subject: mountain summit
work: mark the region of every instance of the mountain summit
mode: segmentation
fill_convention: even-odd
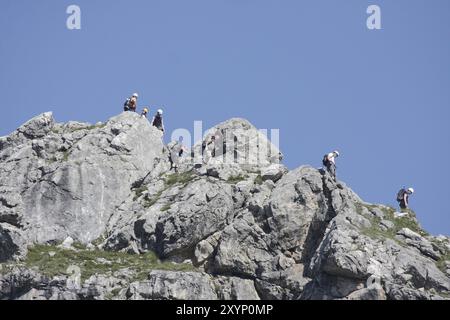
[[[365,202],[342,182],[336,181],[322,170],[305,165],[291,171],[280,163],[284,155],[249,122],[243,119],[231,119],[209,130],[202,141],[178,159],[178,170],[173,169],[174,142],[164,146],[161,132],[136,113],[126,112],[97,125],[75,122],[57,123],[49,112],[33,118],[8,136],[0,138],[0,299],[375,299],[450,299],[450,237],[429,235],[421,228],[412,211],[402,217],[396,217],[394,208]]]

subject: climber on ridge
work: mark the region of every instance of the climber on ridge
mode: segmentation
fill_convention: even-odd
[[[162,117],[163,111],[162,109],[158,109],[156,114],[153,118],[151,124],[163,132],[165,131],[163,122],[163,118]]]
[[[407,189],[403,188],[397,193],[397,202],[399,202],[399,205],[402,210],[404,209],[408,209],[409,207],[409,196],[413,194],[414,193],[414,189],[410,187],[410,188]]]
[[[142,118],[147,118],[148,110],[149,109],[145,107],[142,112],[141,115]]]
[[[131,111],[136,112],[137,102],[138,97],[139,97],[137,93],[134,93],[129,99],[128,97],[124,104],[124,111]]]
[[[171,171],[173,168],[175,172],[178,172],[179,159],[183,156],[183,153],[188,151],[186,147],[183,145],[182,141],[183,141],[182,137],[177,141],[172,143],[168,146],[170,151],[169,159],[171,164]]]
[[[335,160],[338,156],[339,158],[339,153],[336,149],[336,151],[334,151],[325,155],[324,156],[322,161],[324,166],[326,167],[328,171],[335,180],[336,178],[336,165]]]
[[[210,159],[215,157],[216,141],[216,134],[215,134],[211,136],[202,143],[202,151],[204,165],[208,163]]]

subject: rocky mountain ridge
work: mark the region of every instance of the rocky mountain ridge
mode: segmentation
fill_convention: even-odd
[[[30,120],[8,136],[0,138],[0,299],[445,299],[450,298],[450,239],[444,236],[434,237],[422,230],[412,211],[405,217],[397,218],[392,207],[366,203],[341,181],[336,182],[325,172],[305,165],[290,171],[280,163],[283,154],[245,119],[231,119],[209,130],[205,142],[219,131],[221,147],[202,159],[202,143],[195,145],[191,153],[180,158],[177,172],[173,171],[170,159],[173,144],[163,145],[161,132],[135,113],[125,112],[105,122],[94,125],[78,122],[56,123],[51,113],[45,113]]]

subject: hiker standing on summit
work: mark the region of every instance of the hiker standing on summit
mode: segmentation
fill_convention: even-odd
[[[323,157],[323,164],[327,169],[327,170],[334,179],[336,180],[336,166],[335,159],[340,155],[338,151],[337,150],[327,154]]]
[[[148,109],[146,106],[141,113],[141,117],[147,119]]]
[[[407,189],[403,188],[398,192],[397,197],[397,202],[399,202],[399,205],[402,210],[408,209],[409,207],[409,196],[413,194],[414,193],[414,189],[410,187],[410,188]]]
[[[134,93],[131,97],[126,100],[124,104],[124,111],[129,111],[136,112],[138,95],[137,93]]]
[[[156,114],[153,118],[151,124],[152,122],[152,125],[156,127],[156,128],[160,130],[164,133],[165,129],[164,128],[163,118],[162,117],[163,111],[162,109],[158,109]]]

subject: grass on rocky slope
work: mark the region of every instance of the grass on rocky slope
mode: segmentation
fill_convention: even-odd
[[[411,210],[407,210],[408,215],[401,217],[396,217],[394,213],[397,211],[391,207],[378,206],[374,205],[368,205],[359,203],[355,206],[360,214],[365,206],[369,211],[376,208],[381,210],[384,214],[384,219],[375,216],[371,218],[371,227],[365,229],[361,232],[366,235],[373,238],[386,237],[386,238],[395,239],[397,232],[404,228],[407,228],[423,236],[427,236],[429,234],[423,230],[417,222],[415,213]],[[392,222],[394,226],[384,231],[380,226],[380,222],[383,220],[387,220]]]
[[[153,270],[192,271],[196,269],[190,264],[176,264],[169,262],[163,262],[159,261],[155,254],[151,252],[145,254],[137,255],[120,252],[114,252],[98,250],[91,251],[84,249],[82,245],[76,245],[77,250],[63,249],[55,246],[41,245],[37,245],[30,248],[24,262],[27,267],[32,268],[38,268],[41,273],[50,277],[61,275],[67,275],[67,270],[69,266],[78,266],[81,270],[81,280],[83,281],[96,274],[103,274],[115,272],[124,269],[128,268],[136,272],[132,280],[143,280],[147,278],[148,273]]]
[[[179,173],[175,173],[167,175],[164,180],[164,187],[159,192],[152,196],[145,195],[142,200],[142,203],[145,208],[149,208],[155,204],[159,199],[164,191],[175,185],[179,184],[185,187],[189,183],[195,179],[196,177],[195,173],[191,170],[186,172]],[[145,186],[141,186],[133,189],[134,193],[133,201],[135,201],[141,197],[148,188]],[[163,211],[167,211],[170,207],[165,206]]]
[[[141,197],[143,193],[147,190],[147,187],[146,186],[142,186],[140,187],[139,187],[133,190],[135,194],[133,198],[133,201],[135,201],[140,197]]]
[[[227,180],[228,183],[233,184],[237,184],[237,183],[245,180],[248,179],[248,176],[244,175],[240,175],[242,174],[235,176],[230,176]]]
[[[167,188],[173,186],[177,184],[181,184],[185,186],[187,184],[193,180],[196,176],[193,172],[194,171],[186,171],[188,172],[179,173],[175,173],[168,175],[165,179],[165,184]]]
[[[446,254],[442,255],[442,256],[436,263],[436,265],[445,275],[447,270],[446,263],[449,262],[450,262],[450,251],[447,251]]]
[[[376,208],[382,210],[384,214],[384,219],[393,222],[394,226],[386,230],[382,229],[380,226],[382,219],[378,217],[374,217],[370,218],[371,226],[362,230],[363,234],[371,238],[384,239],[388,238],[394,240],[401,245],[405,245],[394,236],[403,228],[407,228],[425,237],[430,235],[417,223],[415,212],[409,209],[407,211],[408,215],[401,217],[395,217],[394,213],[397,211],[391,207],[385,207],[373,205],[357,204],[358,213],[362,214],[363,206],[370,210]],[[433,245],[441,254],[441,258],[435,262],[437,267],[445,274],[447,274],[447,263],[450,262],[450,251],[441,243],[432,240]]]

